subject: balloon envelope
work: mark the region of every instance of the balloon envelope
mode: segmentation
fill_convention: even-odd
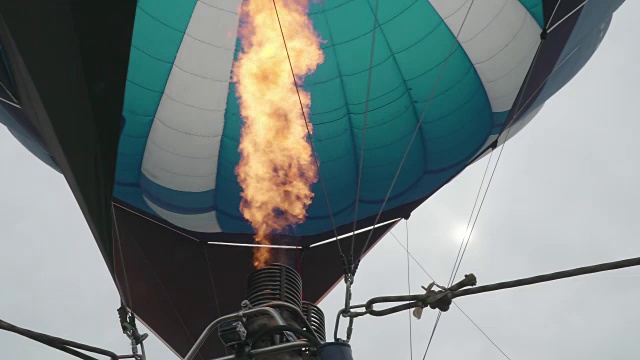
[[[9,92],[0,92],[0,120],[36,155],[64,173],[96,237],[125,302],[178,354],[184,355],[207,324],[216,317],[237,309],[242,299],[252,249],[252,229],[239,212],[241,189],[233,172],[239,160],[238,145],[242,124],[231,69],[238,50],[239,1],[193,0],[142,0],[115,8],[57,7],[56,22],[39,19],[50,31],[35,32],[26,25],[35,23],[32,13],[0,8],[9,15],[0,18],[5,69],[0,80],[17,95],[19,107],[9,104]],[[325,60],[302,86],[312,95],[313,140],[337,230],[344,248],[349,250],[354,217],[360,230],[373,224],[379,211],[382,225],[369,236],[368,230],[355,235],[357,255],[373,246],[399,218],[407,217],[415,208],[491,147],[508,124],[514,124],[510,136],[526,125],[547,101],[585,65],[605,35],[613,13],[623,1],[485,0],[380,1],[373,55],[370,59],[376,0],[327,0],[310,4],[310,18],[323,41]],[[281,243],[290,247],[284,251],[302,273],[306,300],[319,301],[342,276],[342,263],[332,237],[333,228],[321,185],[317,182],[307,221],[291,230]],[[202,350],[202,356],[211,357],[224,353],[220,343],[212,337]],[[355,199],[362,147],[364,148],[360,197]],[[49,53],[65,59],[60,65],[45,61]],[[368,112],[365,142],[362,146],[366,108]],[[367,98],[371,60],[371,93]]]
[[[320,170],[336,226],[377,215],[386,199],[385,211],[432,194],[491,144],[503,129],[511,111],[513,119],[527,118],[524,110],[512,111],[514,105],[538,107],[576,71],[574,64],[586,61],[599,42],[609,21],[606,10],[598,19],[573,16],[559,23],[572,7],[559,7],[551,19],[554,1],[531,0],[479,1],[447,0],[382,2],[378,11],[375,41],[372,45],[375,1],[359,0],[311,2],[309,15],[323,43],[324,61],[305,81],[304,88],[312,95],[311,121],[314,131],[312,138],[320,165]],[[139,1],[133,35],[124,106],[125,125],[120,139],[114,196],[128,206],[150,213],[177,227],[202,234],[205,238],[225,241],[224,233],[252,233],[252,229],[239,211],[241,189],[234,171],[240,158],[238,147],[242,125],[235,84],[230,82],[233,60],[241,49],[238,34],[240,1],[164,1]],[[579,53],[571,53],[577,46],[556,47],[553,54],[542,51],[539,63],[550,67],[528,79],[530,84],[538,84],[557,66],[550,83],[541,91],[518,98],[540,45],[542,28],[559,24],[552,32],[566,31],[563,42],[580,46]],[[313,186],[315,195],[307,221],[295,228],[295,236],[316,235],[333,229],[321,181]],[[616,6],[597,2],[586,9]],[[372,64],[370,94],[367,98],[370,60]],[[361,155],[362,177],[358,179]],[[356,200],[359,179],[361,189]]]

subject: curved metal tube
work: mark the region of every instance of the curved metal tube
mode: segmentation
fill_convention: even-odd
[[[269,307],[257,307],[245,311],[241,311],[237,313],[224,316],[219,318],[214,321],[204,330],[187,355],[183,360],[193,360],[201,346],[202,346],[211,333],[223,323],[229,321],[239,319],[245,316],[248,316],[260,313],[265,313],[272,316],[277,321],[279,325],[286,325],[286,324],[278,312]]]
[[[313,328],[306,318],[305,318],[300,309],[288,303],[282,302],[271,302],[264,305],[266,307],[270,307],[275,308],[279,307],[281,308],[285,308],[292,311],[302,320],[304,324],[315,337],[320,343],[320,340],[317,335],[313,329]]]
[[[302,349],[307,348],[314,348],[311,344],[305,341],[297,341],[295,342],[287,343],[276,345],[266,348],[259,349],[250,351],[248,356],[252,357],[260,355],[272,354]],[[223,357],[214,359],[212,360],[232,360],[237,359],[235,355],[231,355]]]

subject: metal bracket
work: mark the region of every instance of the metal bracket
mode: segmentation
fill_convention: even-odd
[[[148,336],[148,334],[140,334],[137,328],[134,314],[129,312],[127,308],[123,305],[118,309],[118,313],[122,330],[130,341],[131,347],[131,355],[119,355],[117,359],[125,359],[146,360],[146,356],[144,348],[143,342]],[[138,352],[138,346],[140,346],[140,352]]]

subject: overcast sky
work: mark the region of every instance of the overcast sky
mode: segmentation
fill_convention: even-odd
[[[638,224],[640,220],[640,153],[637,140],[640,129],[637,106],[640,80],[639,1],[629,0],[620,8],[602,45],[585,69],[544,107],[536,119],[506,145],[459,274],[474,272],[482,284],[640,255]],[[25,151],[4,127],[0,129],[0,283],[0,318],[24,327],[96,345],[122,353],[128,351],[127,339],[121,334],[115,310],[119,305],[118,293],[82,215],[64,179]],[[640,271],[634,268],[458,299],[459,306],[514,360],[565,359],[637,359],[640,350]],[[446,283],[486,164],[484,159],[467,170],[414,213],[408,223],[410,252],[437,281]],[[361,264],[354,289],[355,303],[380,295],[407,293],[407,255],[392,236],[386,236]],[[355,359],[410,359],[409,320],[406,313],[384,318],[357,319],[352,343]],[[443,315],[427,359],[474,360],[504,359],[503,355],[454,307]],[[9,333],[0,333],[0,356],[4,359],[70,359],[64,354]],[[413,357],[421,360],[436,314],[432,310],[413,323]],[[328,333],[332,331],[333,319],[345,296],[340,285],[321,304],[328,318]],[[146,342],[149,360],[176,359],[174,354],[153,337]],[[411,290],[416,292],[431,281],[413,261],[410,266]],[[392,231],[402,242],[407,241],[404,222]]]

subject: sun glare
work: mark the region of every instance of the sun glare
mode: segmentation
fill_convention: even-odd
[[[462,241],[468,234],[467,224],[461,223],[457,224],[452,227],[452,234],[451,238],[454,243],[458,243]]]

